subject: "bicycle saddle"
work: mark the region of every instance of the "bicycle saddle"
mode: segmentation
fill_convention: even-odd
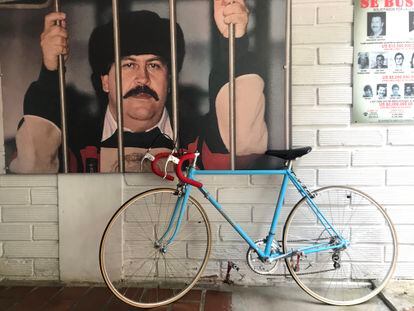
[[[312,150],[312,147],[306,147],[298,148],[286,150],[269,150],[264,153],[267,155],[273,156],[287,160],[293,160],[302,156],[308,153]]]

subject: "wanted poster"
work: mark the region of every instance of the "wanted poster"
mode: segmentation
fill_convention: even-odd
[[[353,81],[353,104],[352,119],[354,123],[377,123],[396,122],[407,123],[414,122],[414,0],[356,0],[355,5],[354,32],[354,58]]]

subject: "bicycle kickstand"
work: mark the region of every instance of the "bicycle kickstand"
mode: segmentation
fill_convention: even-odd
[[[240,270],[238,266],[233,262],[232,261],[228,261],[227,271],[225,280],[222,282],[230,285],[234,284],[234,281],[230,280],[230,275],[231,269],[236,269],[234,270],[238,271]]]

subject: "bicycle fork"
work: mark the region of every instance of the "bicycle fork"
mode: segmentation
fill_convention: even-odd
[[[166,253],[169,245],[172,244],[176,237],[181,226],[182,220],[185,214],[186,210],[187,203],[189,198],[191,185],[184,185],[186,186],[179,185],[176,192],[177,200],[171,218],[170,218],[168,226],[163,234],[159,239],[156,236],[156,240],[154,243],[155,248],[158,248],[162,253]],[[168,238],[166,237],[171,236]],[[168,240],[165,242],[163,241]]]

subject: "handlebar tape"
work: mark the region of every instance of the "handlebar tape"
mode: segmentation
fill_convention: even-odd
[[[180,157],[180,160],[176,168],[176,173],[179,179],[184,182],[188,184],[192,185],[198,188],[200,188],[203,186],[202,183],[186,177],[182,172],[182,165],[183,165],[185,161],[190,160],[195,158],[195,154],[193,153],[188,153],[190,154],[186,154]]]
[[[155,174],[163,178],[165,178],[171,181],[175,180],[174,179],[174,177],[167,173],[167,174],[159,169],[158,165],[157,164],[160,159],[169,157],[171,153],[169,152],[158,153],[154,158],[154,161],[151,162],[151,168],[154,174]]]

